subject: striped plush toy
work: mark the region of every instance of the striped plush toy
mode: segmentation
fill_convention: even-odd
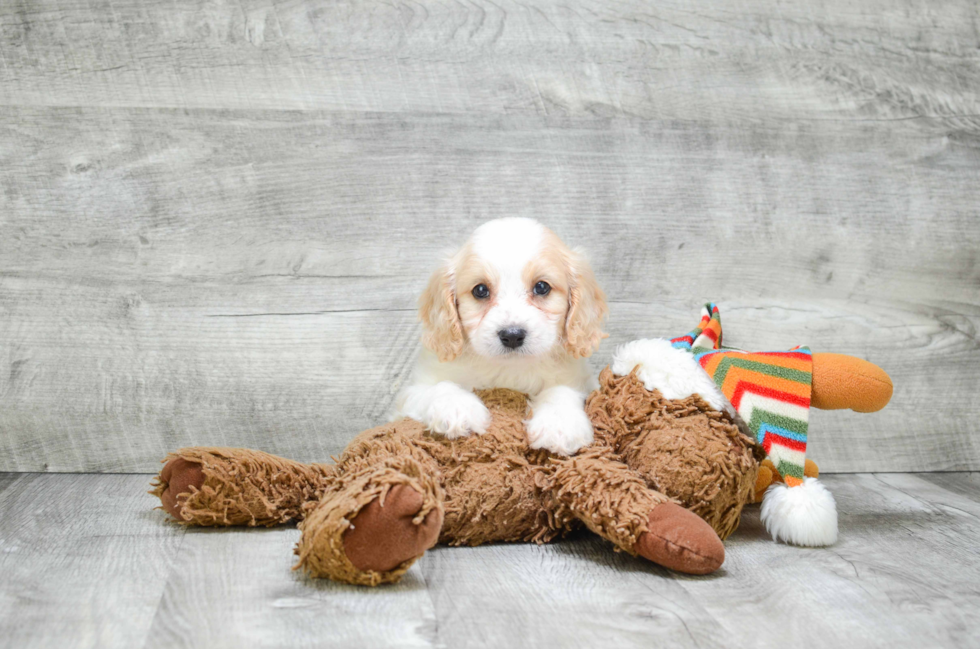
[[[787,485],[793,487],[803,485],[812,376],[813,358],[809,348],[800,346],[784,351],[749,352],[723,347],[720,315],[717,305],[710,303],[703,308],[701,321],[692,333],[670,340],[674,347],[692,352],[697,362],[709,375],[759,443]]]
[[[763,448],[767,456],[760,471],[761,488],[764,492],[761,518],[774,539],[805,546],[822,546],[834,543],[837,537],[837,509],[832,494],[816,479],[816,466],[805,457],[810,406],[825,409],[850,408],[859,412],[872,412],[884,408],[892,395],[892,385],[887,373],[867,361],[841,354],[812,354],[809,348],[801,346],[779,351],[748,352],[723,346],[719,307],[710,303],[704,306],[700,323],[691,333],[668,341],[661,339],[633,341],[618,349],[612,366],[615,373],[627,372],[636,366],[638,375],[648,389],[659,389],[666,398],[680,398],[698,392],[712,407],[728,412]]]

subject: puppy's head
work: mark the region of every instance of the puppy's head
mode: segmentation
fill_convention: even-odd
[[[495,358],[540,357],[561,348],[574,357],[589,356],[605,335],[600,328],[607,311],[605,298],[588,263],[580,252],[569,249],[554,233],[533,220],[521,218],[505,218],[486,223],[477,229],[467,243],[434,274],[420,300],[419,314],[425,328],[423,343],[443,361],[455,359],[467,345],[480,356]]]

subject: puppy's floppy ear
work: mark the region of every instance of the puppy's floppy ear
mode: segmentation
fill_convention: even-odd
[[[464,342],[462,326],[458,313],[454,288],[454,275],[451,261],[446,263],[432,274],[427,287],[419,299],[419,317],[425,328],[422,338],[423,345],[435,353],[440,362],[452,361],[460,354]]]
[[[605,295],[596,280],[593,272],[581,250],[569,251],[567,264],[569,277],[569,304],[565,323],[564,348],[576,358],[589,356],[599,344],[602,339],[609,336],[601,331],[602,322],[608,311]]]

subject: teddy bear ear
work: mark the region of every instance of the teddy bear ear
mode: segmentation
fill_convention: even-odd
[[[422,338],[423,345],[435,353],[441,363],[453,360],[461,353],[464,340],[461,321],[458,312],[454,285],[455,279],[452,262],[448,261],[433,273],[426,288],[420,297],[418,315],[425,329]]]

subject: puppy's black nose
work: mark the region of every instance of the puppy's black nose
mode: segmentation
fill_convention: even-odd
[[[522,328],[512,327],[498,331],[498,336],[502,344],[506,347],[512,349],[516,349],[522,346],[524,342],[526,334],[526,330]]]

